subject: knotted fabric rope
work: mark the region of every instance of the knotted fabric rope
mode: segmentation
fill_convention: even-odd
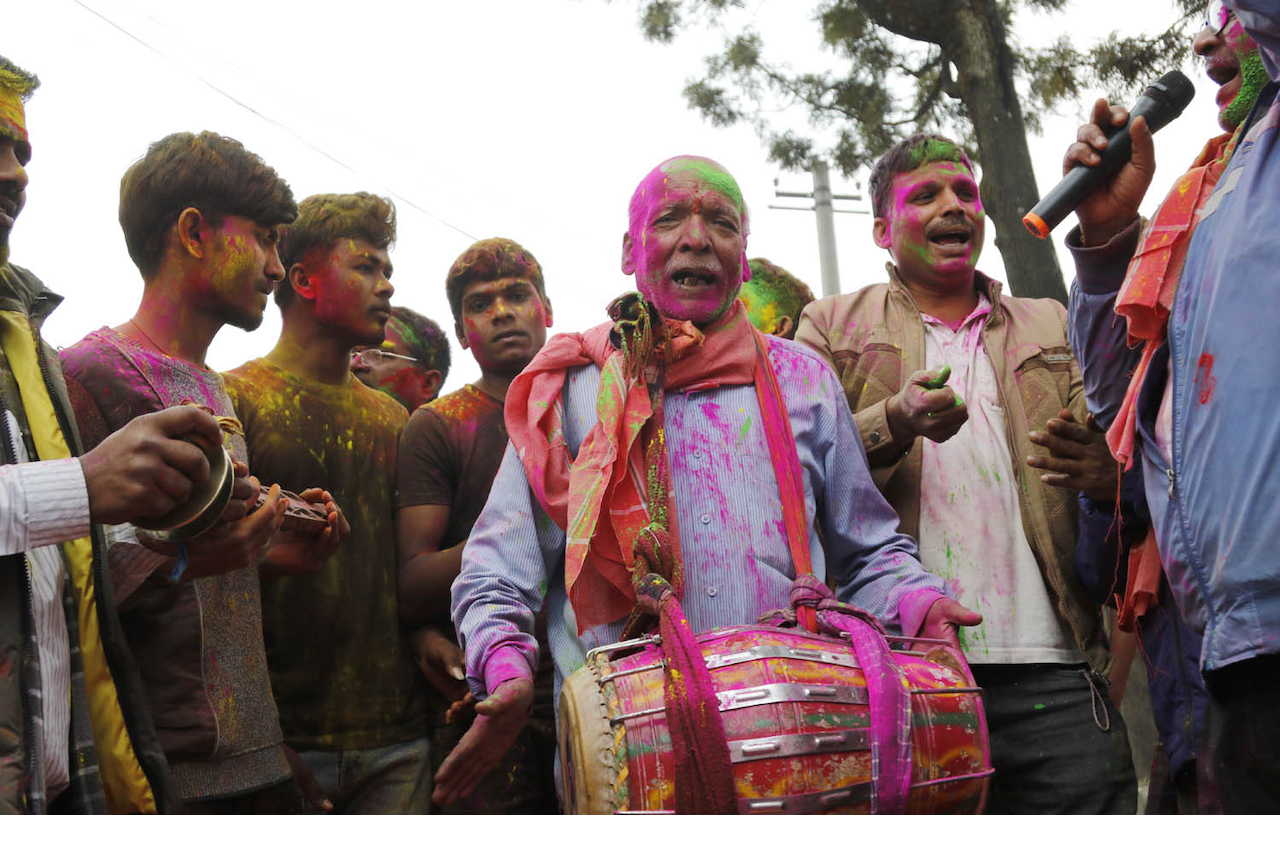
[[[732,766],[714,684],[693,631],[669,583],[656,574],[647,574],[638,580],[636,586],[638,607],[658,617],[662,641],[661,649],[666,666],[664,686],[665,715],[672,744],[675,810],[679,814],[736,814],[738,810]]]

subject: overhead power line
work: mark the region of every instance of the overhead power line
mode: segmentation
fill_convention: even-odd
[[[185,66],[174,58],[129,29],[81,0],[72,0],[75,4],[150,51],[189,74],[215,92],[261,120],[287,133],[300,143],[333,163],[357,175],[362,172],[313,142],[294,128],[255,108],[192,69]],[[464,229],[433,213],[398,191],[387,187],[387,192],[400,202],[473,241],[479,240]]]

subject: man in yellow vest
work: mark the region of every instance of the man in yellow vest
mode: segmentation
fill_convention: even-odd
[[[175,805],[169,775],[104,576],[102,525],[167,513],[209,476],[205,454],[183,436],[218,445],[222,435],[215,418],[189,405],[135,419],[83,457],[57,356],[39,337],[40,324],[61,300],[27,270],[9,264],[9,234],[24,201],[31,147],[25,125],[24,101],[38,85],[37,79],[0,56],[0,459],[0,631],[0,813],[85,812],[165,812]]]

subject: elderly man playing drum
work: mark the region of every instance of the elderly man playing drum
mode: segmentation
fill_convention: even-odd
[[[641,181],[630,202],[630,226],[622,241],[622,271],[635,276],[640,293],[621,297],[609,306],[611,320],[584,333],[555,336],[511,387],[505,406],[510,442],[489,499],[471,535],[452,594],[453,618],[466,653],[467,675],[481,714],[437,774],[435,800],[445,805],[467,794],[518,734],[530,703],[538,647],[533,635],[535,613],[546,603],[549,642],[559,682],[583,665],[586,650],[617,641],[640,615],[633,579],[654,571],[678,598],[692,632],[751,623],[764,611],[788,606],[794,578],[809,568],[845,601],[908,635],[954,640],[957,626],[977,624],[982,618],[943,595],[943,583],[920,567],[914,541],[896,532],[897,517],[875,487],[839,382],[821,358],[803,346],[754,332],[737,295],[750,272],[746,257],[747,213],[738,184],[720,165],[703,157],[680,156],[661,163]]]

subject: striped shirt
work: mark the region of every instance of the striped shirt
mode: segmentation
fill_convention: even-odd
[[[668,392],[665,402],[666,438],[686,581],[682,604],[694,632],[754,622],[762,611],[788,606],[794,569],[786,536],[776,473],[762,425],[755,387],[746,385],[691,392]],[[842,599],[872,613],[887,624],[915,634],[928,608],[942,594],[943,582],[921,568],[913,539],[897,532],[898,517],[875,487],[840,384],[829,366],[805,346],[769,337],[769,353],[789,415],[801,466],[813,569]],[[452,592],[453,619],[466,652],[468,681],[476,696],[484,696],[502,682],[535,670],[538,651],[533,636],[534,615],[546,602],[549,642],[559,683],[582,664],[587,650],[618,639],[624,620],[591,628],[579,636],[564,586],[565,535],[533,499],[522,464],[509,443],[487,503],[470,536]],[[595,421],[600,368],[592,365],[569,370],[563,393],[565,442],[574,455]]]
[[[0,553],[7,555],[24,553],[29,567],[40,678],[40,684],[27,687],[41,712],[36,720],[42,765],[37,771],[43,775],[46,800],[51,802],[69,783],[70,679],[70,652],[63,596],[66,573],[60,543],[89,535],[90,525],[88,494],[80,461],[74,458],[31,462],[17,420],[10,411],[3,412],[13,453],[19,464],[0,466]]]

